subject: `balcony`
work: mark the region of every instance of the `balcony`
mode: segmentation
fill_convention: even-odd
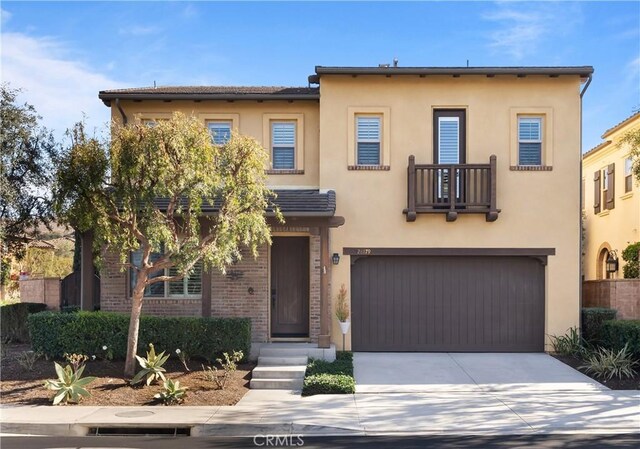
[[[488,164],[415,164],[415,156],[411,155],[409,159],[408,170],[408,204],[404,212],[408,222],[416,221],[417,214],[446,214],[446,220],[450,222],[456,220],[459,214],[485,214],[487,222],[497,221],[499,211],[496,206],[496,156],[492,155]]]

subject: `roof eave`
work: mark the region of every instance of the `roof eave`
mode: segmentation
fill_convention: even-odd
[[[150,93],[116,93],[100,91],[98,97],[105,105],[110,106],[111,100],[117,99],[124,100],[161,100],[165,101],[182,100],[210,100],[233,101],[319,101],[319,94],[184,94]]]
[[[592,66],[558,67],[333,67],[315,66],[315,72],[318,76],[325,75],[537,75],[550,76],[571,75],[585,77],[591,76],[594,70]]]

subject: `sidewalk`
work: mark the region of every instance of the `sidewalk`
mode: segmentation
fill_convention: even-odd
[[[268,390],[252,390],[235,406],[195,407],[100,407],[4,406],[0,408],[0,429],[1,433],[68,436],[86,435],[89,429],[98,427],[191,428],[191,436],[253,436],[257,434],[348,435],[446,434],[616,433],[640,433],[640,391],[600,391],[590,392],[560,391],[539,393],[479,392],[389,393],[345,395],[321,395],[304,398],[286,391]]]

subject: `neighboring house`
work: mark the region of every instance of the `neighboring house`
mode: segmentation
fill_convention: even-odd
[[[631,243],[640,241],[640,194],[637,183],[633,177],[631,168],[632,164],[629,145],[620,145],[620,140],[627,132],[640,128],[640,111],[606,131],[601,137],[605,141],[584,154],[582,163],[583,189],[583,208],[585,217],[584,280],[617,279],[624,277],[622,270],[625,263],[621,256],[622,251]],[[617,272],[607,272],[606,263],[610,257],[618,261]]]
[[[247,256],[224,275],[206,272],[150,290],[142,311],[155,314],[252,317],[253,341],[312,341],[324,348],[332,342],[341,345],[342,336],[330,304],[343,283],[350,293],[351,327],[346,346],[362,351],[544,351],[546,335],[562,334],[579,323],[580,249],[580,169],[581,85],[591,77],[592,67],[477,68],[317,67],[306,88],[252,87],[165,87],[101,91],[99,95],[117,121],[154,121],[169,117],[174,110],[196,115],[211,129],[215,142],[224,142],[232,128],[258,139],[270,153],[268,184],[275,190],[287,223],[281,226],[272,220],[273,246],[263,247],[257,260]],[[129,274],[120,271],[116,257],[107,261],[101,277],[101,310],[129,311]]]

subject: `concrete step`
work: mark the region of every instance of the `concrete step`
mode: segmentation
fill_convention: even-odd
[[[252,370],[252,379],[303,379],[305,374],[306,369],[306,365],[295,365],[291,366],[258,366]]]
[[[303,379],[272,379],[256,378],[252,378],[250,385],[250,389],[269,389],[292,390],[301,390],[303,385]]]
[[[300,366],[305,366],[308,362],[308,356],[297,356],[293,357],[283,356],[274,357],[270,356],[263,356],[261,355],[258,359],[258,366],[291,366],[295,365]]]

